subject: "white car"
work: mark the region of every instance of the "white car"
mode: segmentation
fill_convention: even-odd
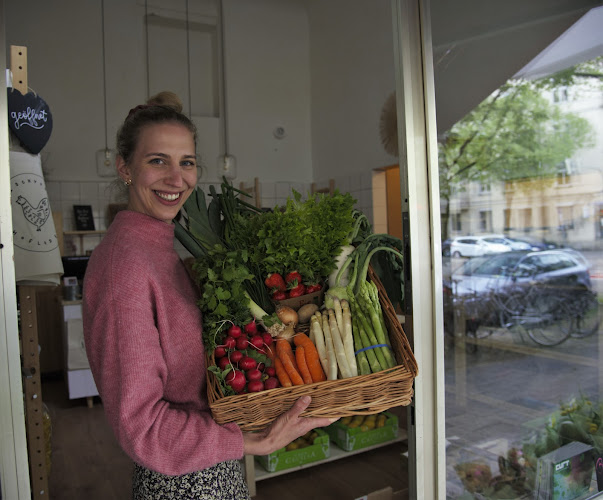
[[[471,236],[457,237],[453,239],[450,245],[450,254],[454,257],[470,257],[507,252],[511,250],[504,237],[487,235],[485,236]]]

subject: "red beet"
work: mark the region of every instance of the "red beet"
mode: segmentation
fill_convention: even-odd
[[[232,337],[228,336],[227,336],[224,341],[224,347],[227,349],[234,349],[236,346],[237,340]]]
[[[250,338],[249,342],[253,347],[259,350],[263,348],[264,344],[264,340],[262,336],[260,335],[254,335]]]
[[[244,326],[244,330],[247,334],[252,335],[256,333],[257,333],[257,325],[255,321],[255,320],[249,323],[248,323]]]
[[[251,381],[247,384],[247,388],[248,392],[259,392],[264,390],[264,383],[260,380],[253,380],[255,381]]]
[[[246,336],[242,336],[236,339],[236,348],[240,350],[243,350],[247,348],[248,346],[248,339]]]
[[[249,356],[243,356],[243,357],[239,362],[239,366],[242,370],[246,371],[257,368],[257,364],[256,360]]]
[[[220,358],[219,358],[217,363],[218,367],[222,370],[225,370],[230,364],[231,363],[228,357],[222,357]]]
[[[244,353],[240,351],[236,350],[230,354],[230,360],[234,363],[239,363],[239,362],[242,358],[244,355]]]
[[[280,385],[279,380],[275,377],[270,376],[264,383],[264,387],[266,390],[280,387]]]
[[[258,368],[254,368],[249,370],[246,372],[246,377],[248,381],[261,380],[262,376],[262,372]]]
[[[238,393],[242,391],[245,387],[246,381],[245,375],[239,370],[233,370],[226,375],[225,380],[227,384],[231,386],[234,391]]]
[[[236,325],[233,324],[228,330],[227,332],[228,336],[232,337],[236,339],[240,337],[242,335],[242,331],[240,327]]]

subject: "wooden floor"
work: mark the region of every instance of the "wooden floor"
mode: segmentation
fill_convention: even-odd
[[[49,491],[51,500],[128,500],[131,496],[132,462],[119,448],[106,422],[100,398],[94,398],[94,407],[88,408],[85,399],[69,401],[62,377],[44,377],[43,382],[43,397],[51,418],[52,428],[52,449]],[[394,500],[402,500],[408,498],[407,461],[402,454],[407,448],[404,444],[396,443],[382,448],[314,467],[262,480],[256,483],[257,493],[253,500],[291,500],[311,498],[315,500],[353,500],[374,491],[389,487],[394,491]]]

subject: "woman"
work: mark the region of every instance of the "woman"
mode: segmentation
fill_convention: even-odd
[[[236,424],[218,425],[212,418],[206,397],[206,376],[201,331],[201,314],[196,304],[198,293],[174,247],[174,227],[172,221],[197,184],[196,131],[191,121],[181,113],[182,106],[175,94],[164,92],[130,111],[117,136],[117,173],[129,191],[127,210],[118,213],[102,241],[91,255],[84,282],[84,330],[88,358],[110,424],[121,446],[134,461],[133,499],[185,498],[242,500],[249,497],[239,461],[244,454],[261,455],[275,451],[313,428],[331,424],[333,419],[299,417],[310,401],[309,397],[302,398],[262,433],[242,433]]]

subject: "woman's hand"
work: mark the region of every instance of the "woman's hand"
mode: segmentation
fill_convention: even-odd
[[[297,400],[292,408],[277,418],[269,427],[262,431],[255,433],[244,433],[244,453],[248,455],[267,455],[285,446],[314,428],[327,426],[339,419],[337,418],[320,418],[300,417],[300,415],[309,405],[311,401],[311,396],[302,396]]]

